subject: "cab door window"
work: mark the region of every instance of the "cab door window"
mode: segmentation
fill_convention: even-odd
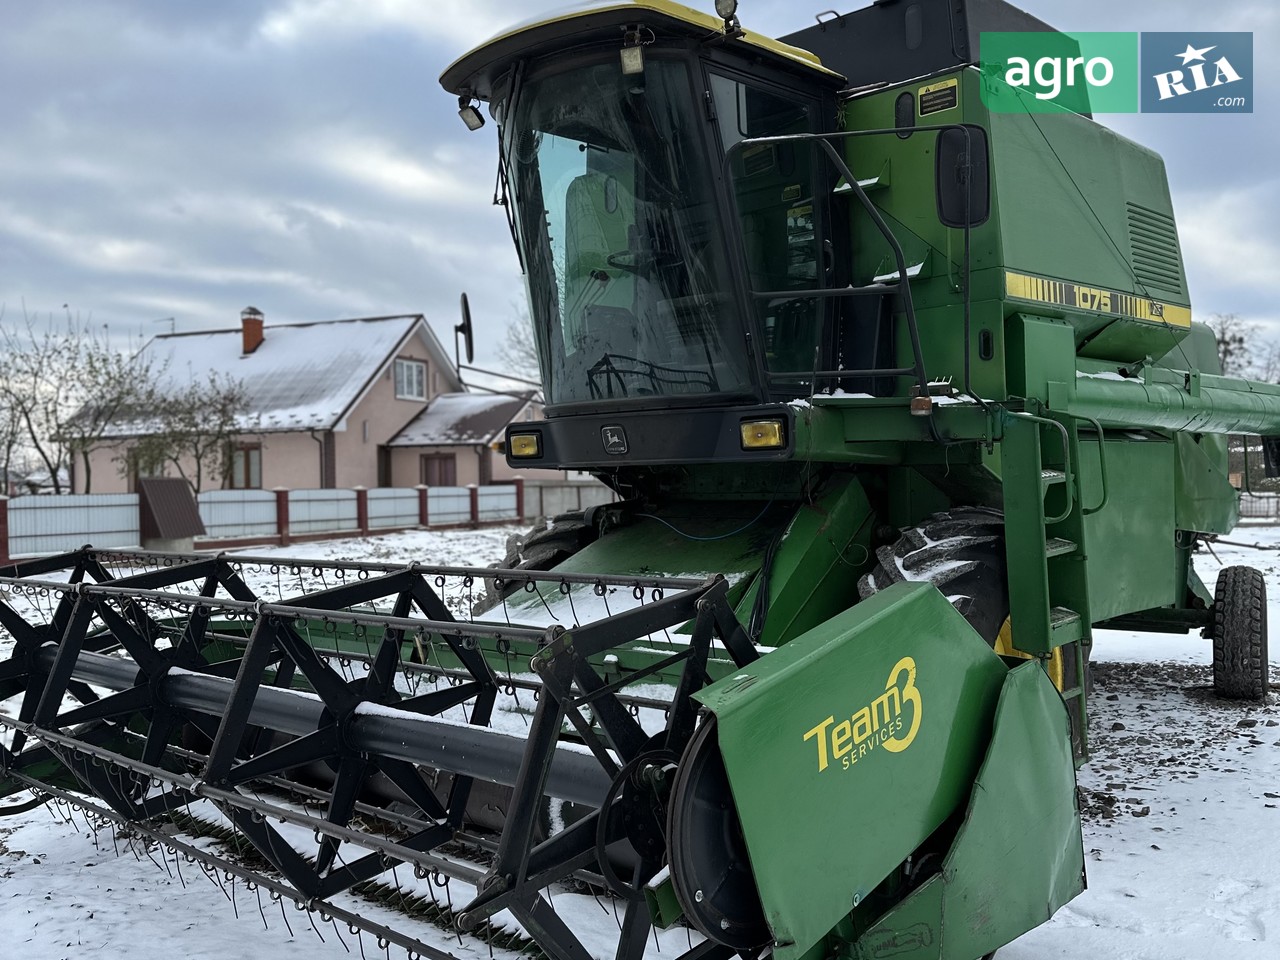
[[[710,82],[722,148],[733,156],[729,168],[747,273],[752,293],[776,293],[773,297],[754,299],[764,333],[766,366],[771,373],[813,370],[823,331],[824,300],[793,293],[824,287],[822,207],[815,201],[819,167],[815,146],[810,142],[755,143],[732,149],[743,140],[816,132],[817,103],[729,76],[712,74]]]

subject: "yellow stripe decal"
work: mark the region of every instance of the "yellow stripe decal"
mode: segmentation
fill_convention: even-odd
[[[1006,271],[1006,291],[1009,298],[1047,304],[1092,313],[1113,315],[1184,328],[1190,326],[1192,315],[1189,307],[1171,304],[1128,293]]]

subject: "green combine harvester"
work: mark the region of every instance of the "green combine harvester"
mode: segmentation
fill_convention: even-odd
[[[497,568],[473,569],[85,550],[8,567],[0,619],[14,650],[0,668],[0,788],[14,810],[52,798],[217,881],[303,908],[306,917],[435,960],[485,950],[576,960],[670,955],[686,960],[977,960],[1046,920],[1086,887],[1075,769],[1087,759],[1088,662],[1095,627],[1210,635],[1219,695],[1261,701],[1269,688],[1264,580],[1256,569],[1228,567],[1210,591],[1191,566],[1198,542],[1233,529],[1238,497],[1228,478],[1227,434],[1280,435],[1280,388],[1221,376],[1212,332],[1194,322],[1162,160],[1080,113],[994,113],[985,108],[976,48],[981,31],[1050,29],[1007,3],[887,0],[776,40],[742,29],[732,0],[711,15],[665,0],[605,0],[530,19],[463,56],[441,77],[469,128],[497,121],[500,194],[523,266],[546,397],[546,420],[509,428],[506,457],[516,467],[588,470],[617,492],[617,502],[533,530]],[[370,899],[405,910],[395,924]]]

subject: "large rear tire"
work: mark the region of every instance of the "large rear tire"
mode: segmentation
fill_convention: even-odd
[[[1223,698],[1256,701],[1265,701],[1269,685],[1267,627],[1266,587],[1263,575],[1259,570],[1245,566],[1233,566],[1222,570],[1216,583],[1212,630],[1213,652],[1213,682],[1216,693]]]
[[[933,515],[916,527],[904,529],[898,540],[876,549],[877,566],[858,581],[859,598],[864,599],[897,582],[916,581],[933,583],[986,641],[994,646],[1009,611],[1003,516],[998,510],[980,507],[959,507]]]
[[[861,600],[893,584],[906,580],[932,583],[947,597],[971,626],[1002,656],[1025,658],[1029,656],[1013,647],[1010,625],[1003,513],[985,507],[959,507],[933,515],[916,527],[904,529],[897,542],[877,548],[877,566],[858,581]],[[1074,676],[1061,647],[1056,649],[1044,665],[1051,679],[1060,691],[1066,688],[1069,675]]]

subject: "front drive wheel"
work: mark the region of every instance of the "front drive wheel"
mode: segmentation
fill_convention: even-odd
[[[1259,570],[1244,565],[1222,569],[1216,584],[1212,631],[1213,653],[1213,681],[1215,692],[1222,698],[1244,700],[1265,701],[1269,683],[1266,594],[1265,580]]]

